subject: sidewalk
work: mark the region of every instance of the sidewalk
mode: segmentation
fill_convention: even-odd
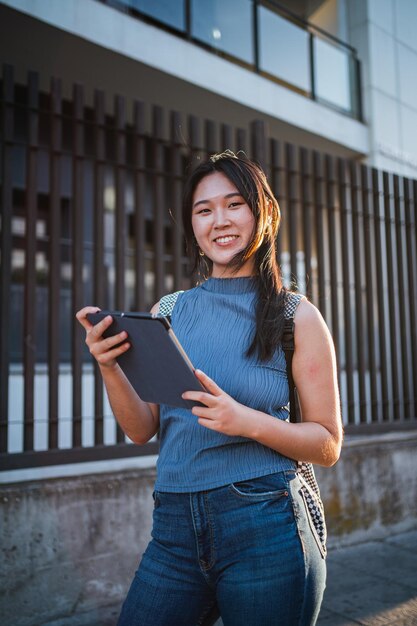
[[[354,626],[358,625],[375,626],[417,626],[417,530],[378,541],[329,551],[327,587],[321,613],[316,626]]]
[[[381,540],[348,547],[330,550],[327,558],[328,568],[327,587],[321,613],[316,626],[417,626],[417,530]],[[115,626],[117,619],[119,607],[110,607],[99,611],[43,624],[40,626]],[[215,626],[222,626],[220,620]]]

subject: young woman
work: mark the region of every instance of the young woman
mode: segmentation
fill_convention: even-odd
[[[86,342],[100,367],[114,413],[125,433],[137,444],[144,444],[160,430],[160,448],[154,497],[153,537],[142,559],[121,612],[119,626],[193,626],[211,623],[220,612],[225,626],[308,626],[316,623],[325,585],[325,559],[312,530],[307,508],[302,498],[296,460],[332,466],[340,455],[342,433],[334,351],[330,334],[318,310],[307,299],[292,295],[283,288],[276,258],[275,242],[280,220],[279,206],[261,169],[245,157],[226,151],[197,166],[185,186],[183,210],[184,231],[197,270],[209,277],[194,288],[179,294],[172,312],[172,327],[196,368],[206,392],[184,392],[184,398],[203,403],[190,410],[144,403],[127,382],[115,359],[129,348],[128,338],[122,334],[106,340],[101,336],[112,320],[107,318],[93,328],[85,315],[98,309],[88,306],[76,315],[87,331]],[[295,315],[295,350],[292,370],[302,409],[303,423],[288,423],[288,388],[285,359],[281,346],[285,306],[295,296],[299,302]],[[159,302],[151,311],[159,312]]]

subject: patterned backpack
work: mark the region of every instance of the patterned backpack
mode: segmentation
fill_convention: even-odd
[[[313,534],[323,557],[325,557],[327,550],[326,545],[327,533],[322,500],[312,464],[306,462],[298,461],[296,470],[301,483],[300,493],[305,504]],[[295,347],[294,340],[294,317],[296,309],[303,295],[289,292],[284,313],[285,319],[282,346],[285,355],[287,368],[287,375],[290,397],[290,422],[300,421],[296,392],[292,375],[292,359]],[[178,297],[183,291],[178,291],[160,298],[158,314],[170,319]]]
[[[327,551],[326,545],[327,537],[327,532],[324,513],[324,507],[321,499],[320,492],[312,464],[306,462],[298,461],[297,466],[297,473],[301,482],[301,495],[304,501],[309,514],[310,526],[323,556],[325,556]],[[295,347],[294,338],[294,317],[296,309],[303,296],[299,294],[288,292],[288,297],[285,306],[284,314],[285,318],[282,346],[285,355],[290,401],[290,422],[295,423],[301,421],[297,395],[292,375],[292,360]]]

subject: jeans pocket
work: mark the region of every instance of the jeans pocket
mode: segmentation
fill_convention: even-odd
[[[160,503],[160,501],[159,496],[157,491],[153,491],[152,496],[154,503],[154,510],[159,507]]]
[[[233,494],[240,498],[253,501],[271,500],[281,498],[288,497],[289,495],[287,480],[284,474],[275,474],[268,476],[263,476],[258,478],[245,480],[230,484],[230,489]]]
[[[324,513],[324,508],[322,502],[312,490],[302,481],[299,491],[301,498],[305,508],[306,515],[310,529],[318,547],[322,557],[325,558],[327,553],[326,540],[327,542],[327,531]]]

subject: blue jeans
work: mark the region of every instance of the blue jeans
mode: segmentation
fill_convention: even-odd
[[[144,554],[122,608],[118,626],[194,626],[211,624],[220,613],[225,626],[312,626],[316,622],[325,586],[326,571],[325,560],[311,530],[307,511],[299,491],[299,479],[292,470],[236,483],[212,490],[194,493],[154,493],[155,499],[152,539]]]

